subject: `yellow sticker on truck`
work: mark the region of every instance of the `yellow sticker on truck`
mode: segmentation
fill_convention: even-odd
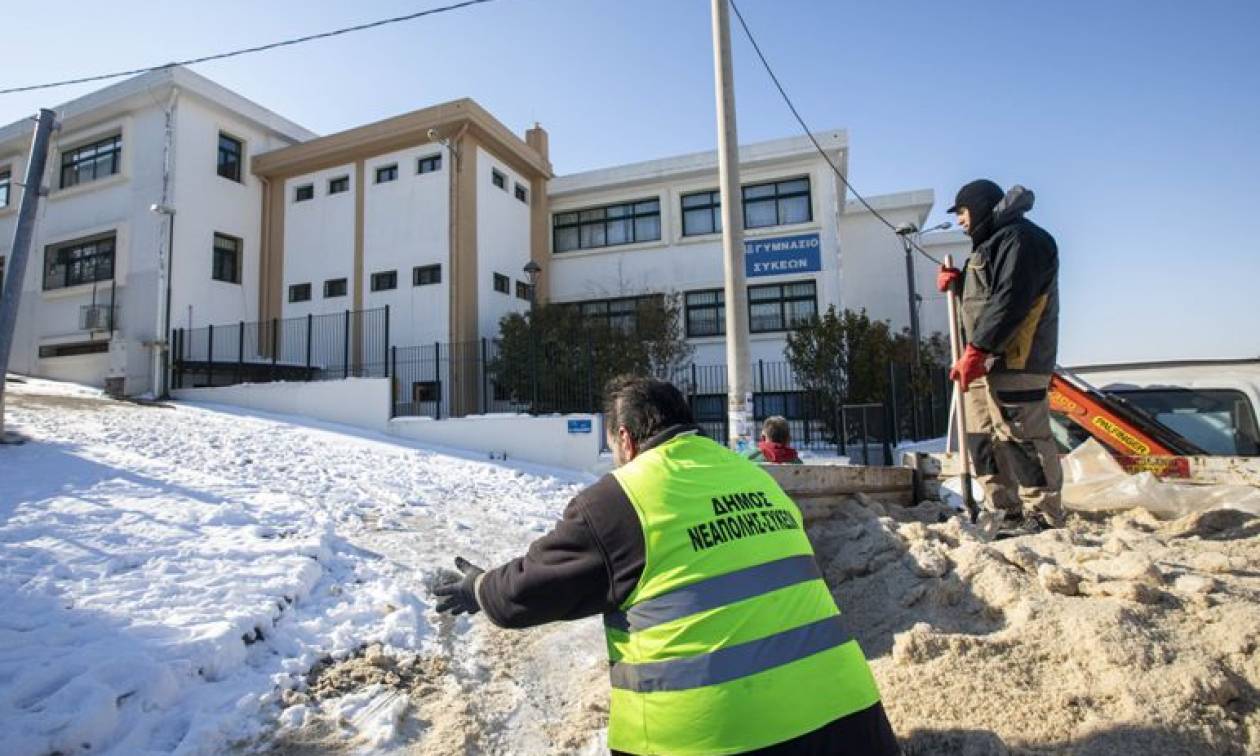
[[[1136,455],[1147,455],[1151,452],[1149,446],[1115,423],[1102,416],[1095,416],[1090,423],[1098,428]]]

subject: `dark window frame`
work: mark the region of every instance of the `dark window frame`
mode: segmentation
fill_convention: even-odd
[[[442,157],[441,153],[421,157],[417,159],[417,175],[439,172],[442,167]]]
[[[700,338],[720,336],[725,336],[725,313],[724,288],[709,289],[688,291],[684,293],[684,322],[687,338]],[[693,325],[693,314],[703,311],[714,311],[716,325],[713,331],[703,330]],[[696,295],[716,295],[713,302],[693,302],[692,298]]]
[[[12,178],[12,167],[7,165],[0,169],[0,208],[4,208],[8,206],[11,200]]]
[[[514,187],[513,191],[516,199],[525,204],[529,204],[528,194],[528,190],[525,186],[518,182],[514,182]]]
[[[308,201],[314,199],[314,185],[310,183],[295,186],[294,203]]]
[[[312,295],[311,288],[311,284],[309,283],[290,284],[288,290],[288,303],[297,303],[311,301]]]
[[[388,183],[397,180],[398,176],[398,163],[393,163],[376,167],[374,172],[375,182],[377,184]]]
[[[336,298],[347,296],[348,292],[348,280],[345,276],[338,278],[325,280],[323,284],[323,296],[325,299]],[[339,292],[333,292],[334,285],[339,285]]]
[[[43,282],[43,291],[64,289],[114,279],[116,259],[116,233],[110,233],[77,239],[46,246]],[[55,268],[61,268],[60,281],[50,286]],[[90,247],[92,252],[85,253]]]
[[[83,144],[62,151],[60,162],[60,188],[65,189],[99,180],[120,173],[121,169],[122,135],[121,132]],[[103,174],[98,173],[98,164],[103,158],[108,160],[109,170]],[[81,174],[86,173],[83,169],[90,164],[92,177],[84,179]]]
[[[529,302],[532,301],[531,285],[525,282],[516,279],[515,284],[515,294],[516,298]]]
[[[506,192],[507,190],[507,175],[503,172],[491,166],[491,172],[492,184],[496,187]]]
[[[646,197],[640,199],[553,213],[552,254],[564,254],[570,252],[621,246],[631,244],[660,241],[662,237],[661,206],[659,197]],[[628,223],[629,232],[627,240],[609,243],[608,225]],[[656,218],[656,236],[639,238],[639,220]],[[601,226],[603,243],[584,244],[584,228],[594,229]],[[562,246],[560,239],[563,232],[576,232],[577,246]],[[645,209],[641,206],[655,205],[655,209]],[[610,216],[610,210],[618,213]]]
[[[507,295],[510,295],[511,290],[510,286],[511,280],[508,276],[495,272],[493,275],[493,285],[494,291]]]
[[[813,221],[812,192],[812,183],[810,175],[803,175],[741,186],[741,196],[744,225],[745,229],[762,228],[809,223]],[[680,195],[680,210],[683,226],[682,233],[683,237],[711,235],[721,232],[721,203],[719,190],[706,190]],[[775,223],[751,225],[748,220],[749,204],[773,202],[775,207]],[[806,219],[789,222],[784,222],[781,201],[804,198],[807,211]],[[688,212],[694,213],[707,210],[709,214],[709,224],[706,230],[688,230],[687,220]],[[765,196],[748,197],[749,192],[769,187],[773,190]],[[783,186],[801,181],[805,182],[805,190],[788,190]]]
[[[631,333],[637,331],[639,307],[646,304],[663,304],[663,293],[648,294],[586,300],[568,303],[567,306],[573,307],[583,319],[602,319],[609,328],[622,329]]]
[[[241,284],[241,274],[243,251],[243,242],[241,238],[214,231],[212,245],[212,280],[232,284]],[[225,272],[225,265],[222,261],[227,260],[228,252],[232,256],[229,270]],[[219,246],[221,241],[231,243],[231,249]]]
[[[370,279],[370,291],[374,292],[394,290],[397,289],[397,270],[379,271],[371,274]]]
[[[38,359],[53,359],[63,357],[79,356],[93,354],[105,353],[109,351],[109,341],[80,342],[65,344],[43,345],[38,348]]]
[[[414,286],[432,285],[441,283],[441,264],[428,264],[430,265],[414,266],[412,278]]]
[[[750,333],[774,333],[792,331],[799,320],[788,322],[788,304],[796,302],[813,302],[813,316],[817,316],[817,282],[813,279],[803,279],[801,280],[752,286],[748,287],[748,319]],[[773,303],[777,304],[779,324],[775,327],[758,326],[753,317],[753,310],[756,305],[767,305]],[[809,285],[812,291],[808,296],[801,294],[786,295],[787,287]],[[770,291],[778,288],[778,297],[771,299],[754,300],[754,292]]]
[[[349,175],[342,175],[328,179],[328,187],[327,192],[329,196],[348,192],[350,187],[350,180]]]
[[[244,141],[221,131],[218,134],[218,146],[216,171],[218,176],[239,183],[243,183]],[[233,161],[233,154],[232,145],[235,149]],[[229,143],[225,150],[225,142]]]

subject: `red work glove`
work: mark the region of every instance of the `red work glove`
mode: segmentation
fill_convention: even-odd
[[[961,277],[961,270],[951,267],[946,267],[942,265],[939,269],[937,279],[937,286],[939,291],[943,293],[951,289]]]
[[[961,358],[951,368],[949,376],[951,380],[960,382],[964,389],[977,379],[984,376],[988,371],[986,363],[990,355],[973,345],[969,344]]]

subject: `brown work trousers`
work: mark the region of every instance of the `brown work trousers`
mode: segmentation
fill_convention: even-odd
[[[968,436],[968,445],[975,474],[993,511],[1011,518],[1040,514],[1053,526],[1063,525],[1061,498],[1062,476],[1057,446],[1051,434],[1047,393],[1050,376],[1046,374],[996,372],[970,383],[964,399]]]

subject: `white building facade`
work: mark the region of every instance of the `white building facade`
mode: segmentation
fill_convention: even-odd
[[[12,371],[111,387],[116,392],[135,396],[160,391],[167,322],[168,260],[171,273],[169,325],[256,318],[262,186],[247,170],[252,155],[313,137],[312,133],[188,70],[176,67],[148,73],[79,98],[56,109],[60,129],[54,136],[35,235],[27,265],[10,365]],[[18,193],[12,185],[23,177],[34,123],[21,120],[0,129],[0,258],[7,260],[15,226]]]
[[[724,362],[723,260],[716,151],[554,177],[547,133],[536,125],[519,136],[471,99],[457,100],[321,137],[183,68],[147,73],[63,105],[36,234],[24,284],[11,368],[15,372],[73,380],[136,395],[162,390],[168,255],[171,262],[169,326],[190,331],[216,326],[213,354],[311,367],[381,365],[391,347],[437,349],[495,339],[503,316],[528,311],[531,292],[541,301],[573,303],[583,315],[625,323],[640,297],[676,297],[698,366]],[[816,134],[826,160],[804,136],[746,145],[740,151],[752,360],[783,362],[786,336],[795,325],[829,308],[862,310],[900,330],[910,323],[902,242],[866,207],[849,196],[827,160],[847,172],[848,136],[837,130]],[[24,120],[0,129],[0,246],[1,261],[13,236],[17,191],[33,124]],[[935,201],[930,189],[867,198],[890,223],[923,225]],[[913,261],[923,335],[945,330],[945,304],[934,289],[935,265],[916,255]],[[446,411],[469,411],[488,387],[465,386],[452,361],[440,379],[468,399]],[[936,256],[967,251],[964,235],[926,234],[918,242]],[[368,337],[348,313],[384,312],[385,334]],[[345,322],[329,344],[313,339],[311,324]],[[305,354],[291,354],[292,332],[305,324]],[[533,289],[525,266],[542,271]],[[192,350],[207,357],[209,338]]]

